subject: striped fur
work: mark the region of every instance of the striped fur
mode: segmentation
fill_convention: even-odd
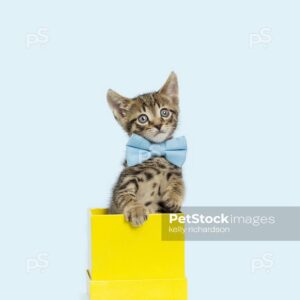
[[[120,213],[124,213],[126,220],[134,226],[140,226],[146,221],[149,214],[159,212],[179,212],[183,201],[184,191],[184,185],[182,177],[182,169],[170,163],[164,157],[155,157],[135,166],[128,168],[125,161],[123,169],[114,188],[110,208],[110,213],[115,214]],[[178,101],[178,86],[176,74],[172,72],[168,79],[162,88],[157,92],[150,93],[141,95],[132,99],[126,98],[111,90],[108,91],[107,98],[110,106],[116,119],[125,131],[130,135],[134,133],[142,136],[153,142],[159,143],[171,138],[177,126],[179,110]]]

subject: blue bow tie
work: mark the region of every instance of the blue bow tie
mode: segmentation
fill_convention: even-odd
[[[126,151],[126,158],[128,167],[134,166],[143,162],[153,157],[164,157],[170,162],[178,167],[182,167],[183,163],[185,162],[187,149],[187,145],[185,137],[174,138],[166,141],[162,143],[152,143],[146,139],[138,135],[133,134],[130,138],[127,144]]]

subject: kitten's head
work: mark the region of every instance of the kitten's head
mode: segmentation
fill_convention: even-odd
[[[160,90],[156,92],[144,94],[131,99],[122,96],[112,90],[108,90],[107,95],[107,99],[110,106],[116,119],[119,123],[129,135],[134,133],[144,137],[152,142],[159,143],[163,142],[172,136],[177,126],[179,109],[178,102],[178,84],[176,74],[172,72],[166,82]]]

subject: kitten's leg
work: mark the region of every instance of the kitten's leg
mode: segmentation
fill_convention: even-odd
[[[119,212],[120,213],[124,213],[125,219],[129,222],[134,226],[139,226],[143,224],[147,219],[149,213],[147,208],[143,204],[139,204],[136,197],[137,192],[139,188],[138,179],[133,176],[126,176],[120,179],[115,189],[112,205],[113,213]]]
[[[124,209],[124,211],[125,219],[129,222],[135,227],[141,226],[148,218],[149,212],[147,208],[144,205],[135,203],[137,204],[129,205]]]
[[[163,191],[162,199],[159,203],[160,206],[167,212],[180,212],[184,196],[184,185],[181,173],[177,173],[175,172],[168,176],[168,184],[164,192]]]

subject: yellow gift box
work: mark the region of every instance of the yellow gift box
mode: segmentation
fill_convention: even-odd
[[[185,276],[184,257],[184,234],[182,233],[182,238],[174,240],[166,240],[161,237],[164,229],[164,220],[169,216],[165,214],[151,214],[143,226],[135,228],[125,221],[123,215],[113,215],[107,214],[107,210],[103,209],[91,209],[91,264],[89,273],[89,291],[91,300],[142,300],[152,300],[156,299],[173,300],[183,300],[187,299],[187,281]]]

